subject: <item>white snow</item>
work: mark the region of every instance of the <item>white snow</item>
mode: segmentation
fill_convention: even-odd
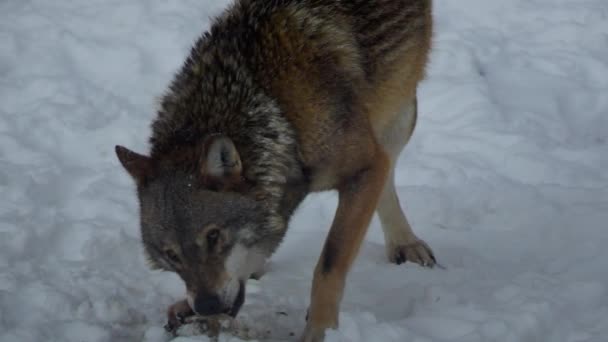
[[[386,263],[378,219],[374,220],[350,277],[343,302],[340,329],[328,332],[327,341],[608,342],[608,32],[608,3],[604,0],[435,0],[436,36],[428,77],[419,90],[420,116],[415,136],[400,158],[396,177],[402,202],[417,234],[431,245],[446,270],[429,270],[410,264],[399,266]],[[185,295],[183,285],[174,274],[150,271],[144,262],[139,235],[136,200],[132,182],[114,157],[113,146],[118,143],[146,153],[150,122],[154,116],[155,102],[186,55],[191,44],[227,2],[207,0],[86,0],[7,0],[0,3],[0,341],[169,341],[163,330],[165,308]],[[271,329],[274,340],[294,340],[303,328],[312,272],[337,202],[334,192],[311,196],[298,211],[286,240],[261,281],[251,281],[241,319],[262,330]],[[188,336],[173,341],[206,341],[204,337]],[[239,341],[236,337],[222,335],[222,341]]]

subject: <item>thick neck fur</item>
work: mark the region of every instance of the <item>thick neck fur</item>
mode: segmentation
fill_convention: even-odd
[[[238,26],[231,25],[232,29],[222,31],[214,30],[199,39],[162,100],[157,119],[152,123],[151,157],[166,168],[175,168],[181,171],[196,173],[204,139],[213,134],[223,134],[233,141],[241,157],[244,177],[250,185],[244,194],[252,197],[262,204],[267,217],[262,236],[271,249],[275,249],[285,233],[288,218],[281,207],[285,184],[300,172],[297,159],[295,133],[276,102],[257,84],[246,62],[246,54],[250,48],[239,33]],[[228,18],[220,18],[215,27],[222,24]]]

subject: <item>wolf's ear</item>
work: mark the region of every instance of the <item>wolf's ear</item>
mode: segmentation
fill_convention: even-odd
[[[240,182],[242,173],[242,163],[238,152],[232,140],[225,136],[221,135],[215,135],[207,138],[203,146],[204,150],[201,165],[201,171],[204,183],[208,186],[218,188],[228,188]]]
[[[149,172],[151,164],[150,158],[146,156],[136,153],[122,146],[117,145],[115,148],[115,152],[118,158],[122,165],[126,170],[135,180],[139,182],[143,181],[146,176]]]

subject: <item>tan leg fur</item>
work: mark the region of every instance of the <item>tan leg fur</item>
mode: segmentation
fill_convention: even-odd
[[[362,241],[365,235],[389,172],[390,160],[380,149],[376,155],[373,166],[357,175],[351,181],[346,183],[339,188],[339,203],[335,218],[329,233],[321,256],[315,270],[313,282],[308,324],[302,340],[306,342],[323,340],[324,329],[337,327],[340,302],[342,298],[346,277],[354,259],[357,255]]]

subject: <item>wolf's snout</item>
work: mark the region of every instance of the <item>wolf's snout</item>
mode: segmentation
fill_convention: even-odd
[[[211,294],[203,294],[199,295],[195,298],[193,310],[200,315],[213,315],[217,314],[222,313],[223,310],[221,301],[219,296]]]

